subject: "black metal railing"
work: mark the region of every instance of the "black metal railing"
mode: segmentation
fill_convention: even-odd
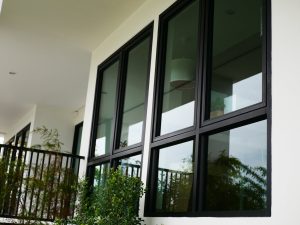
[[[72,217],[74,213],[74,208],[76,197],[76,185],[78,181],[78,177],[80,162],[83,157],[65,153],[26,148],[6,145],[0,145],[0,217],[7,218],[29,220],[31,219],[35,220],[52,221],[58,218],[63,218]]]

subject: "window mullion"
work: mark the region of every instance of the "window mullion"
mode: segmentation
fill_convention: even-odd
[[[113,155],[114,150],[118,148],[118,143],[120,135],[120,129],[122,122],[122,112],[124,100],[124,96],[126,81],[126,63],[127,59],[126,59],[124,51],[121,51],[119,57],[120,62],[119,67],[118,76],[117,93],[116,97],[115,104],[114,123],[113,121],[114,127],[112,133],[112,137],[111,153],[109,154]]]

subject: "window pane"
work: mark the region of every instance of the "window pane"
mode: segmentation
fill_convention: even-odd
[[[198,38],[198,26],[199,20],[198,9],[199,3],[196,1],[174,17],[168,22],[166,54],[166,59],[164,75],[164,82],[163,99],[160,134],[162,135],[194,125],[195,86],[196,68],[196,57]]]
[[[124,147],[132,145],[141,142],[142,136],[144,119],[145,115],[145,104],[146,86],[148,74],[149,56],[150,42],[150,38],[148,38],[139,45],[129,52],[128,61],[126,86],[124,103],[122,124],[121,133],[121,139],[118,147]]]
[[[133,157],[126,158],[119,160],[118,164],[120,167],[124,175],[131,177],[140,177],[141,173],[141,159],[142,159],[141,155],[137,155],[135,156],[131,156]]]
[[[257,0],[239,1],[233,0],[214,0],[213,45],[211,76],[210,105],[210,118],[214,118],[239,109],[258,103],[262,101],[262,24],[262,19],[261,15],[263,0]]]
[[[95,146],[95,156],[98,156],[109,153],[111,148],[111,144],[113,124],[113,117],[115,110],[116,93],[117,85],[118,70],[119,62],[116,62],[104,71],[103,76],[101,91],[100,103],[99,116],[97,131],[97,136]]]
[[[24,135],[24,142],[23,147],[28,147],[27,144],[28,146],[28,142],[30,131],[29,127],[25,132]]]
[[[95,168],[94,173],[94,187],[104,185],[107,179],[109,172],[110,168],[110,164],[108,163],[104,163],[106,164],[102,164],[94,167]]]
[[[258,210],[266,208],[267,177],[267,120],[255,123],[209,136],[208,141],[208,153],[207,176],[205,210]]]
[[[157,179],[156,196],[156,211],[161,212],[186,212],[190,210],[191,206],[192,199],[193,173],[194,168],[193,161],[193,157],[194,141],[189,141],[184,143],[160,149],[159,152],[158,173],[156,179]]]

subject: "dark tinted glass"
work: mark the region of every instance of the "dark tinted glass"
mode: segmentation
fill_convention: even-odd
[[[142,136],[145,113],[145,98],[147,89],[146,85],[148,77],[149,54],[150,46],[150,38],[148,38],[141,43],[129,52],[128,56],[128,60],[125,95],[122,119],[121,135],[119,145],[119,147],[125,147],[142,142]]]
[[[196,60],[198,37],[198,29],[199,17],[198,13],[199,9],[199,2],[195,1],[170,20],[168,21],[166,52],[164,76],[163,102],[162,109],[160,135],[162,135],[188,127],[192,126],[194,124],[195,90],[196,68]]]
[[[129,158],[120,159],[118,162],[118,167],[119,165],[124,175],[132,177],[140,177],[141,173],[141,164],[142,156],[140,155],[135,155],[137,156],[127,157]]]
[[[262,9],[263,0],[250,0],[246,1],[226,0],[214,0],[214,12],[212,54],[212,62],[210,70],[211,83],[210,98],[209,118],[214,118],[251,105],[258,103],[262,101]]]
[[[205,210],[258,210],[266,208],[267,176],[267,121],[262,121],[227,131],[212,135],[208,137],[207,179],[205,198]]]
[[[101,92],[99,114],[97,128],[97,134],[95,146],[95,156],[98,156],[106,154],[110,152],[111,146],[113,123],[113,119],[115,110],[116,94],[117,84],[118,70],[119,62],[116,62],[105,70],[103,73]]]
[[[106,182],[109,172],[110,168],[110,164],[109,163],[105,163],[94,167],[94,186],[98,186],[102,185]]]
[[[156,211],[161,212],[186,212],[190,210],[191,206],[191,201],[193,181],[194,166],[193,157],[194,141],[189,141],[184,143],[183,143],[169,147],[163,148],[159,150],[159,159],[158,166],[156,194]]]

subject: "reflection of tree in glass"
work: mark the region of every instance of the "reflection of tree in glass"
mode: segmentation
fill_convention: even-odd
[[[244,164],[238,159],[232,156],[228,157],[226,154],[226,150],[224,150],[215,161],[208,161],[207,169],[206,200],[205,208],[209,210],[260,210],[266,208],[266,193],[267,187],[266,174],[267,170],[263,167],[252,167]]]
[[[103,186],[105,183],[107,179],[109,173],[109,169],[108,166],[104,165],[99,165],[101,166],[96,166],[94,172],[94,186]]]
[[[185,212],[189,210],[191,206],[191,194],[193,179],[193,157],[191,154],[191,157],[182,159],[181,169],[177,170],[173,170],[161,168],[158,169],[158,175],[157,204],[157,208],[163,211],[168,212]]]

